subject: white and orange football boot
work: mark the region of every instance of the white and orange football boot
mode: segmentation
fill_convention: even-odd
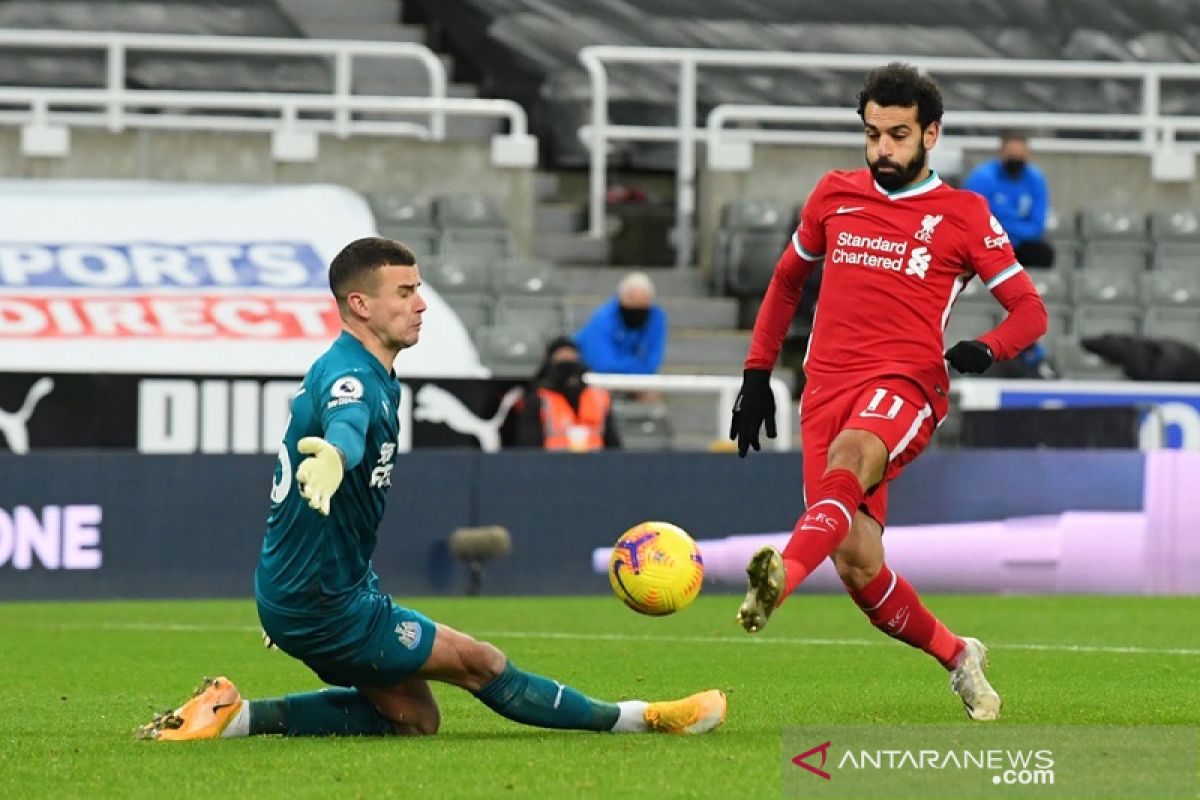
[[[644,713],[645,721],[651,732],[677,734],[695,734],[708,732],[720,726],[725,721],[727,705],[726,695],[718,690],[709,690],[678,700],[649,703]]]
[[[177,709],[158,714],[148,723],[139,727],[135,732],[136,738],[160,741],[180,741],[218,738],[240,710],[244,701],[235,685],[225,677],[205,678],[201,686],[197,688],[189,700]]]

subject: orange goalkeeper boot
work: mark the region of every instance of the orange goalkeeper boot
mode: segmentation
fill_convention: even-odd
[[[197,688],[189,700],[177,709],[157,714],[151,722],[139,727],[135,733],[137,738],[161,741],[180,741],[218,738],[240,710],[244,701],[235,685],[224,677],[205,678],[201,686]]]

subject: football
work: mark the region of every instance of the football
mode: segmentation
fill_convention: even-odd
[[[624,533],[614,546],[609,565],[609,579],[614,592],[628,606],[639,613],[655,616],[667,615],[685,608],[700,592],[704,571],[702,557],[694,540],[681,528],[667,522],[649,521],[635,526]]]

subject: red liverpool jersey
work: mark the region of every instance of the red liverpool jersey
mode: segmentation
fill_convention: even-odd
[[[1044,307],[1016,258],[1007,235],[979,195],[947,186],[934,172],[922,182],[890,194],[877,185],[868,169],[827,172],[809,197],[789,249],[781,259],[757,320],[747,368],[772,368],[800,291],[815,261],[824,258],[824,273],[805,366],[808,379],[824,385],[856,382],[885,374],[909,377],[923,387],[939,418],[944,416],[948,378],[943,355],[943,333],[956,297],[975,274],[1014,312],[1015,308],[996,289],[1012,279],[1029,311],[1023,315],[1010,314],[1007,332],[1004,325],[980,337],[998,359],[1013,357],[1044,333]]]

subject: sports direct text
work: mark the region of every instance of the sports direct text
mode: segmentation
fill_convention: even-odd
[[[18,296],[0,294],[0,338],[72,338],[76,337],[177,339],[208,338],[267,340],[329,337],[336,334],[340,326],[336,305],[330,296],[292,294],[286,297],[233,295],[161,295]]]
[[[61,244],[20,243],[0,243],[0,286],[10,289],[37,288],[94,289],[223,288],[326,289],[328,269],[311,244],[295,242],[257,242],[247,243],[209,242],[175,243],[136,242],[115,244],[83,243]]]

